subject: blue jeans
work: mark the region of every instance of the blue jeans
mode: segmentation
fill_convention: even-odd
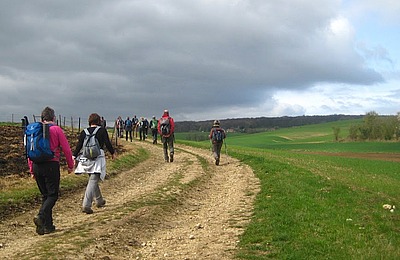
[[[58,199],[60,180],[60,167],[59,162],[55,162],[51,161],[37,164],[35,162],[33,165],[33,170],[38,188],[42,195],[42,204],[39,210],[38,216],[42,219],[45,227],[52,228],[53,224],[52,210],[55,204]]]

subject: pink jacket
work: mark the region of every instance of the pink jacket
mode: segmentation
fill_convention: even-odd
[[[60,157],[61,151],[64,153],[67,162],[68,168],[73,169],[74,167],[74,161],[72,156],[72,152],[67,139],[61,127],[60,127],[56,125],[52,125],[49,129],[50,133],[50,147],[53,152],[54,152],[55,156],[54,158],[49,161],[60,161]],[[33,173],[33,163],[32,161],[28,159],[28,163],[29,167],[31,173]]]

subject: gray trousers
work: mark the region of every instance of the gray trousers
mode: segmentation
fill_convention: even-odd
[[[223,143],[224,142],[219,142],[221,143],[213,143],[212,145],[212,149],[213,155],[216,160],[219,159],[220,159],[220,154]]]
[[[103,202],[103,198],[98,184],[100,179],[100,174],[95,173],[93,174],[89,174],[89,180],[86,189],[83,201],[83,207],[86,208],[91,208],[93,201],[96,201],[97,206]]]
[[[167,160],[169,159],[169,154],[172,155],[174,154],[174,135],[169,136],[171,137],[162,137],[163,148],[164,152],[164,159]],[[169,153],[168,155],[168,151],[169,149]]]

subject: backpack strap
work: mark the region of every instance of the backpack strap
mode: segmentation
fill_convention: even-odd
[[[100,126],[96,126],[96,128],[93,132],[93,135],[95,135],[100,128]]]
[[[96,127],[92,134],[91,135],[87,128],[84,129],[85,134],[90,137],[91,136],[95,136],[95,135],[100,128],[100,126],[96,126]],[[82,146],[82,150],[86,145],[87,143],[90,138],[85,138]]]

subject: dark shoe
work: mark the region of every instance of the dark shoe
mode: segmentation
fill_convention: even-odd
[[[85,207],[82,209],[82,213],[83,212],[87,214],[92,214],[93,212],[94,211],[90,208]]]
[[[170,162],[173,162],[174,158],[174,154],[171,153],[170,156]]]
[[[98,208],[102,207],[106,204],[106,200],[102,199],[101,201],[96,203],[96,205]]]
[[[218,165],[219,165],[219,159],[216,159],[215,164]]]
[[[40,235],[44,235],[45,234],[44,227],[44,223],[43,219],[39,216],[35,216],[33,220],[36,226],[36,233]]]
[[[55,232],[56,228],[53,224],[51,227],[44,227],[44,234],[49,234]]]

